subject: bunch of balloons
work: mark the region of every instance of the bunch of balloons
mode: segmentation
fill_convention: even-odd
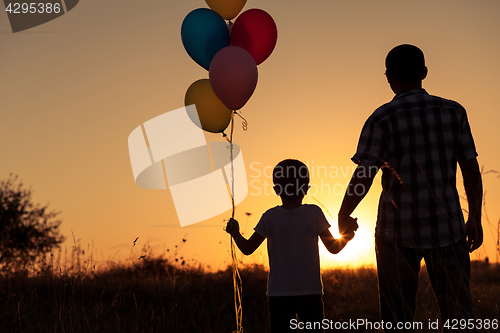
[[[214,133],[222,133],[230,143],[231,163],[231,170],[233,170],[232,159],[233,145],[232,141],[233,115],[246,104],[256,88],[258,76],[257,66],[267,59],[274,49],[277,39],[277,27],[271,16],[265,11],[258,9],[250,9],[239,15],[233,24],[231,20],[237,16],[246,4],[246,0],[205,0],[210,8],[203,8],[195,9],[186,16],[182,24],[181,31],[182,42],[189,56],[197,63],[209,72],[209,79],[202,79],[194,82],[188,89],[185,96],[185,106],[195,104],[197,111],[200,125],[203,130]],[[237,267],[234,242],[231,237],[231,252],[233,264],[233,280],[237,328],[236,332],[241,333],[243,329],[241,323],[242,318],[241,299],[242,292],[241,279]],[[224,131],[231,122],[231,133],[228,140]],[[232,188],[233,217],[235,212],[234,195],[234,188]]]
[[[224,132],[231,120],[233,111],[241,109],[247,102],[256,88],[258,76],[257,66],[267,59],[274,49],[277,39],[277,27],[271,16],[266,12],[260,9],[249,9],[238,16],[233,24],[231,20],[235,18],[246,4],[246,0],[205,0],[210,8],[197,8],[186,16],[181,26],[181,37],[184,47],[191,58],[202,67],[209,71],[209,79],[200,79],[191,84],[185,95],[185,106],[195,104],[202,129],[214,133]]]

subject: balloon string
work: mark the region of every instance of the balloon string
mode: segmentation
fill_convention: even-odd
[[[233,239],[231,235],[231,247],[232,267],[233,287],[234,293],[234,297],[236,320],[236,333],[243,333],[242,320],[242,283],[240,274],[237,265],[237,261],[235,244]],[[234,111],[231,115],[231,127],[229,139],[224,133],[226,139],[230,144],[230,152],[231,174],[231,191],[232,213],[232,217],[234,220],[235,212],[234,189],[234,176],[233,153],[233,143],[234,121],[234,113],[238,114]]]
[[[231,127],[229,140],[230,146],[230,155],[231,175],[231,191],[232,211],[232,218],[234,218],[235,213],[234,192],[234,175],[233,154],[233,142],[234,122],[234,116],[235,112],[231,114]]]
[[[246,119],[239,113],[236,111],[234,111],[234,114],[238,115],[243,121],[242,122],[242,128],[245,132],[248,128],[248,123]]]
[[[228,136],[229,135],[227,135],[223,132],[221,132],[223,136],[223,137],[227,142],[231,142]]]
[[[236,254],[235,243],[231,237],[231,253],[232,257],[233,277],[234,303],[235,302],[236,325],[236,329],[235,333],[243,333],[242,320],[242,304],[241,306],[242,298],[242,283],[240,274],[237,265],[237,259]]]

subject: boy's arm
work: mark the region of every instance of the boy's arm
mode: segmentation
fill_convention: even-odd
[[[324,231],[319,235],[322,241],[326,248],[330,253],[335,254],[339,253],[346,245],[350,239],[354,238],[354,232],[344,237],[341,237],[337,239],[334,238],[329,229],[327,229]]]
[[[262,236],[255,231],[252,236],[247,240],[241,234],[239,230],[239,222],[233,219],[230,219],[226,227],[226,232],[230,233],[239,249],[243,254],[248,255],[252,254],[260,245],[264,241],[265,237]]]

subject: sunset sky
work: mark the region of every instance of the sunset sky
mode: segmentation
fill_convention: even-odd
[[[128,152],[127,139],[132,130],[151,118],[183,106],[186,89],[196,80],[208,77],[208,72],[193,61],[185,51],[180,38],[181,22],[190,11],[208,5],[202,0],[177,1],[163,0],[82,0],[72,11],[49,23],[18,33],[12,33],[5,11],[0,14],[0,179],[6,179],[10,173],[18,174],[26,186],[33,188],[35,201],[61,212],[61,230],[68,240],[63,245],[69,250],[73,244],[72,232],[82,248],[92,250],[98,261],[129,259],[134,239],[139,238],[131,256],[139,257],[142,246],[153,246],[155,254],[169,256],[180,243],[179,256],[217,268],[223,268],[230,260],[229,236],[222,229],[230,215],[230,211],[189,227],[180,227],[169,190],[146,190],[135,185]],[[248,122],[247,132],[236,122],[234,141],[241,147],[249,183],[249,195],[236,209],[236,217],[248,238],[264,211],[280,203],[279,197],[272,194],[270,169],[286,157],[304,161],[311,169],[311,194],[303,202],[321,204],[336,232],[336,216],[346,187],[355,165],[351,162],[364,121],[376,108],[392,99],[393,95],[384,75],[384,59],[390,49],[404,43],[417,45],[425,53],[429,74],[423,85],[429,93],[458,101],[467,109],[480,164],[485,170],[500,170],[500,93],[500,2],[496,0],[430,0],[408,1],[386,0],[248,0],[244,9],[259,8],[269,12],[278,26],[278,42],[272,55],[258,67],[259,77],[256,91],[241,112]],[[323,267],[374,265],[373,235],[375,226],[377,203],[381,188],[379,175],[369,194],[353,214],[361,225],[356,237],[338,256],[321,251]],[[489,222],[483,219],[485,243],[471,258],[498,261],[496,247],[498,223],[500,216],[500,178],[492,172],[483,176]],[[264,243],[254,256],[242,258],[244,262],[267,263],[266,247]],[[222,135],[206,133],[206,141],[222,141]]]

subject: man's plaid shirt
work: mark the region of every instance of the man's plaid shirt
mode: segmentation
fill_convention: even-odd
[[[460,206],[456,183],[457,159],[467,160],[475,158],[477,154],[465,110],[461,105],[453,101],[430,95],[423,89],[401,92],[390,102],[378,108],[367,120],[362,130],[356,153],[352,159],[357,164],[367,166],[375,165],[383,169],[382,182],[383,190],[380,198],[377,221],[376,235],[391,243],[405,247],[433,248],[452,244],[465,236],[464,218]]]

